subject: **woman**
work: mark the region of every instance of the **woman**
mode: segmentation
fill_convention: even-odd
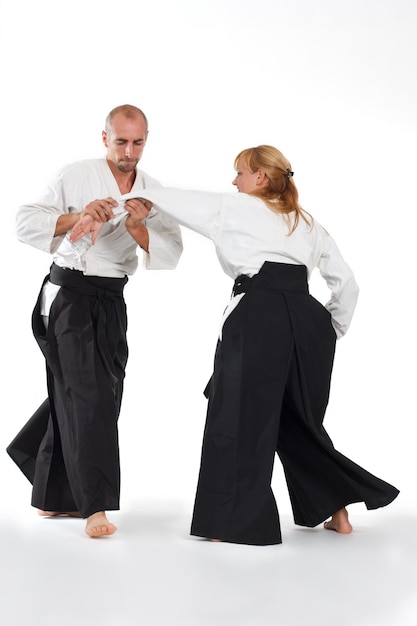
[[[352,529],[345,506],[362,500],[369,510],[389,504],[399,493],[397,489],[369,473],[336,451],[322,424],[328,400],[336,339],[346,334],[356,305],[358,289],[352,273],[329,234],[300,206],[290,163],[276,148],[264,145],[242,151],[235,160],[237,194],[222,194],[174,189],[144,190],[142,196],[183,225],[211,239],[224,271],[235,280],[232,298],[225,314],[215,356],[214,373],[207,388],[208,408],[191,534],[214,540],[256,545],[281,544],[279,518],[271,485],[275,451],[283,465],[296,524],[313,528],[330,517],[325,528],[348,534]],[[332,292],[330,300],[324,307],[308,293],[308,279],[316,266]],[[128,195],[123,197],[126,209],[139,226],[145,212],[144,202]],[[91,226],[81,221],[74,230],[74,239],[83,235]]]

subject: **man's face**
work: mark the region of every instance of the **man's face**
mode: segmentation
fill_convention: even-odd
[[[110,132],[103,131],[102,135],[104,144],[107,149],[107,159],[110,161],[122,172],[128,173],[134,171],[142,155],[143,150],[145,146],[148,133],[145,120],[139,115],[132,118],[119,113],[114,116],[112,122]]]

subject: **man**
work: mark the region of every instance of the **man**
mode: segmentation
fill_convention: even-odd
[[[151,208],[151,202],[129,216],[117,205],[122,194],[161,185],[137,167],[147,141],[148,125],[146,117],[140,109],[130,105],[122,105],[112,110],[107,117],[102,137],[106,149],[106,158],[82,161],[64,167],[49,186],[39,203],[20,207],[17,216],[17,235],[19,240],[54,255],[50,273],[45,279],[32,318],[34,335],[46,359],[48,397],[8,448],[8,452],[33,484],[32,503],[42,515],[72,515],[86,518],[86,533],[92,537],[113,534],[117,528],[107,519],[106,511],[119,509],[120,477],[117,422],[120,409],[127,356],[126,328],[128,324],[122,288],[138,267],[137,247],[142,248],[147,269],[174,269],[183,250],[180,229],[173,221]],[[85,240],[83,249],[69,240],[67,234],[85,214],[104,223],[93,247]]]

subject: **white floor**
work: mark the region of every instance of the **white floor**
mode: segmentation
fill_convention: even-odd
[[[82,626],[91,624],[103,626],[331,626],[415,626],[417,622],[417,518],[401,513],[390,513],[389,509],[372,512],[351,507],[351,517],[356,529],[351,536],[343,536],[317,528],[310,530],[294,527],[290,514],[282,517],[284,544],[271,547],[254,547],[211,543],[188,536],[190,512],[184,503],[162,502],[152,503],[131,503],[127,509],[111,515],[119,530],[113,537],[94,541],[83,534],[84,521],[75,519],[45,519],[38,517],[33,509],[19,510],[1,523],[0,546],[1,561],[0,565],[1,623],[5,626]]]

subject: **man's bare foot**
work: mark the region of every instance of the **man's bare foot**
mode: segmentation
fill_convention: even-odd
[[[349,521],[348,517],[348,513],[345,507],[335,513],[332,517],[330,521],[324,522],[324,528],[329,530],[333,530],[341,534],[348,534],[352,532],[352,526]]]
[[[82,517],[80,513],[75,511],[73,512],[58,512],[48,511],[38,510],[38,514],[41,516],[46,517],[56,517],[63,516],[80,518]]]
[[[101,537],[103,536],[112,535],[117,529],[115,525],[108,521],[105,512],[97,512],[87,518],[87,524],[85,530],[86,534],[93,538]]]
[[[211,542],[221,542],[223,541],[219,539],[215,539],[209,538],[208,540]]]

